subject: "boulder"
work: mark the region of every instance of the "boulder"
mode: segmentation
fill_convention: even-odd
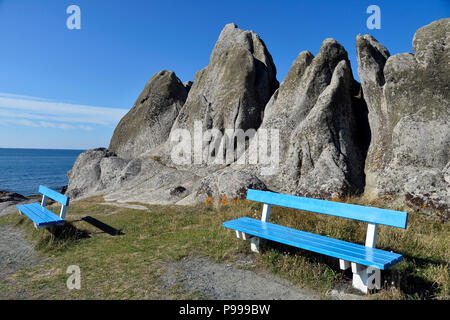
[[[319,198],[340,198],[347,195],[361,194],[364,189],[365,180],[364,169],[364,162],[368,144],[366,138],[367,120],[364,116],[366,107],[362,100],[355,97],[358,87],[353,79],[350,65],[347,60],[342,60],[335,68],[330,84],[321,94],[313,108],[300,124],[291,138],[292,143],[289,149],[288,158],[286,162],[288,168],[293,168],[289,165],[300,160],[299,177],[299,184],[295,194]]]
[[[413,43],[414,54],[403,53],[390,56],[388,50],[378,43],[373,37],[358,35],[357,44],[358,72],[369,111],[368,115],[371,134],[371,140],[365,165],[367,180],[365,192],[368,196],[378,196],[387,195],[404,198],[407,204],[425,211],[429,208],[447,218],[450,216],[450,185],[446,179],[449,164],[450,134],[450,18],[435,21],[419,29],[414,36]]]
[[[192,188],[195,181],[199,178],[192,173],[165,166],[151,157],[143,156],[129,160],[122,159],[112,152],[103,148],[87,150],[79,156],[75,162],[73,169],[69,173],[69,184],[66,194],[74,200],[97,195],[104,195],[106,201],[130,202],[139,202],[151,204],[167,204],[174,203],[185,197]]]
[[[105,194],[108,201],[134,201],[163,204],[179,202],[192,193],[197,182],[202,177],[207,180],[202,185],[202,189],[194,192],[206,194],[203,188],[209,179],[215,179],[207,175],[224,166],[199,168],[191,165],[189,172],[181,166],[175,167],[171,157],[172,146],[168,139],[170,130],[185,129],[192,133],[195,121],[200,121],[201,130],[216,129],[223,133],[225,129],[257,129],[261,124],[264,107],[279,84],[276,78],[276,69],[271,56],[262,40],[254,32],[241,30],[234,24],[228,24],[222,31],[211,55],[209,65],[197,73],[193,82],[181,83],[173,72],[163,71],[152,77],[130,111],[120,122],[115,130],[108,150],[104,149],[90,150],[80,155],[69,175],[70,181],[67,193],[75,198],[98,194]],[[230,198],[241,197],[245,185],[258,187],[261,182],[254,176],[250,177],[243,173],[228,174],[224,175],[237,180],[243,178],[242,184],[229,184],[227,194]],[[223,192],[220,188],[214,194]]]
[[[120,121],[115,130],[110,143],[109,150],[126,159],[131,159],[144,153],[165,142],[168,137],[173,124],[177,116],[187,97],[188,89],[176,76],[174,72],[164,70],[153,75],[145,87],[132,108]]]
[[[143,203],[164,205],[169,204],[174,204],[187,196],[193,189],[194,184],[199,178],[194,173],[169,167],[152,158],[145,156],[131,160],[115,178],[110,185],[104,192],[106,201],[129,202],[139,202]]]
[[[114,159],[118,157],[112,152],[104,148],[98,148],[94,149],[88,150],[80,154],[76,160],[72,169],[68,173],[69,183],[65,194],[71,198],[75,199],[80,197],[93,195],[97,191],[103,189],[101,186],[107,183],[106,179],[102,179],[102,167],[101,162],[105,159],[114,157]],[[120,159],[118,165],[122,165]],[[110,172],[114,170],[107,170]]]
[[[234,24],[225,25],[212,52],[208,66],[196,74],[193,82],[182,83],[172,72],[164,71],[153,76],[131,110],[117,126],[109,149],[93,149],[80,155],[69,175],[70,180],[67,192],[73,199],[102,193],[108,201],[160,204],[193,204],[199,202],[226,204],[244,198],[247,188],[275,191],[325,199],[364,193],[370,197],[388,196],[416,208],[448,218],[450,202],[450,126],[449,89],[450,79],[450,19],[440,19],[418,30],[413,39],[414,54],[404,53],[391,56],[388,50],[370,35],[358,35],[356,42],[360,84],[354,80],[346,50],[334,39],[326,39],[316,57],[306,50],[299,54],[281,85],[276,81],[276,70],[265,44],[254,32],[241,30]],[[256,135],[244,144],[246,155],[238,154],[232,163],[208,163],[217,153],[216,140],[195,136],[199,125],[203,134],[208,131],[228,135],[253,128]],[[176,142],[181,151],[187,145],[189,165],[178,165],[174,160],[172,135],[180,130],[190,136],[186,141]],[[253,141],[258,141],[257,158],[266,152],[271,160],[276,159],[277,163],[248,163]],[[203,165],[195,163],[195,145],[201,141],[200,155]],[[221,146],[226,145],[221,137]]]
[[[209,65],[196,74],[186,102],[180,112],[172,130],[187,129],[192,133],[195,121],[200,121],[203,130],[216,129],[223,133],[225,129],[241,129],[246,130],[250,128],[256,129],[260,126],[265,105],[279,85],[276,79],[276,69],[271,56],[264,43],[256,33],[239,29],[235,24],[227,24],[222,31],[210,57]]]
[[[12,192],[1,190],[0,191],[0,203],[7,202],[18,202],[26,200],[27,198],[20,194]]]
[[[301,52],[293,64],[286,77],[267,105],[262,125],[258,131],[278,129],[280,138],[279,149],[279,170],[271,177],[260,177],[265,181],[270,181],[268,185],[278,191],[322,198],[331,198],[362,192],[364,187],[364,159],[367,148],[367,113],[365,103],[361,98],[359,85],[353,78],[346,50],[335,39],[325,39],[316,58],[308,51]]]
[[[235,202],[246,198],[247,189],[267,190],[266,185],[255,175],[249,172],[236,170],[229,168],[224,168],[213,173],[199,180],[195,185],[190,195],[176,204],[189,205],[201,202],[216,206],[221,205],[229,205]]]

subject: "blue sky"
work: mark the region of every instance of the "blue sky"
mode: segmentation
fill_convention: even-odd
[[[347,49],[354,73],[357,79],[355,40],[357,34],[371,34],[390,50],[391,54],[412,51],[412,39],[416,30],[434,20],[450,16],[450,0],[410,1],[281,1],[249,0],[206,1],[82,0],[0,0],[0,36],[1,41],[0,60],[0,147],[84,149],[99,147],[107,147],[115,126],[122,116],[128,111],[151,76],[162,69],[173,70],[182,81],[193,80],[195,73],[207,65],[211,51],[224,25],[233,21],[242,29],[253,30],[261,36],[272,55],[278,71],[277,80],[282,81],[299,52],[307,49],[316,55],[324,38],[333,37]],[[74,4],[81,8],[81,30],[70,30],[66,27],[67,7]],[[368,5],[377,4],[381,10],[381,30],[369,30],[366,25]]]

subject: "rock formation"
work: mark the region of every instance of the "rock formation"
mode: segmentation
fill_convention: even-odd
[[[316,58],[309,51],[304,51],[299,54],[286,77],[267,105],[261,129],[279,129],[280,135],[280,169],[272,179],[276,190],[308,196],[324,198],[338,197],[351,193],[362,193],[364,186],[364,159],[367,148],[367,131],[365,115],[367,113],[365,103],[357,96],[360,92],[360,86],[353,78],[346,50],[335,39],[325,39]]]
[[[247,190],[250,189],[267,190],[266,186],[258,177],[251,173],[243,171],[235,170],[227,168],[219,170],[201,179],[196,183],[190,195],[177,204],[186,205],[194,204],[198,202],[205,202],[211,205],[231,204],[235,200],[245,199]]]
[[[241,30],[234,24],[227,24],[222,31],[210,57],[209,65],[197,73],[187,99],[172,129],[184,128],[193,131],[195,121],[201,121],[203,130],[215,128],[222,132],[229,128],[235,129],[239,128],[245,130],[251,128],[257,129],[261,125],[263,111],[272,94],[279,87],[276,78],[276,69],[271,56],[262,40],[254,32]]]
[[[157,161],[149,157],[139,157],[129,160],[122,159],[112,152],[104,148],[99,148],[86,151],[79,156],[76,161],[73,168],[69,173],[69,185],[66,194],[72,198],[80,198],[100,194],[108,194],[105,200],[128,201],[136,201],[148,203],[163,203],[167,197],[172,199],[166,203],[174,203],[181,194],[170,194],[169,190],[180,186],[184,183],[186,187],[192,188],[193,183],[196,179],[195,175],[191,173],[164,166]],[[164,191],[168,192],[164,197]]]
[[[216,129],[223,132],[226,128],[258,128],[261,122],[263,110],[265,105],[278,85],[276,78],[276,70],[271,57],[263,41],[254,32],[239,30],[235,24],[228,24],[222,31],[211,55],[210,62],[206,68],[198,72],[193,82],[182,83],[173,72],[163,71],[153,76],[146,86],[129,113],[120,121],[111,140],[109,150],[101,149],[90,150],[79,156],[69,176],[68,194],[75,198],[98,193],[107,193],[109,198],[118,200],[126,197],[149,203],[153,199],[158,203],[174,203],[191,193],[194,185],[202,177],[181,169],[176,170],[170,160],[170,144],[166,143],[170,130],[185,128],[192,132],[195,121],[200,121],[203,129]],[[248,173],[234,173],[234,178],[240,182],[238,189],[255,185],[256,177],[248,178]],[[207,193],[204,180],[196,190],[196,194]],[[114,193],[122,188],[129,188],[129,192]],[[137,197],[132,196],[134,189]]]
[[[177,78],[174,72],[163,70],[152,76],[140,95],[132,108],[121,120],[115,130],[110,143],[109,150],[126,159],[131,159],[140,155],[156,147],[166,141],[168,137],[173,124],[181,108],[185,102],[191,83],[187,83],[186,86]]]
[[[450,164],[449,160],[450,140],[449,90],[450,78],[450,19],[441,19],[418,30],[413,41],[414,54],[398,54],[391,57],[388,50],[369,35],[357,37],[358,72],[362,85],[354,80],[346,50],[334,39],[326,39],[316,57],[306,50],[300,53],[280,86],[276,78],[276,70],[271,56],[262,40],[255,33],[238,29],[233,23],[225,26],[212,52],[208,66],[196,74],[193,82],[182,83],[173,72],[163,71],[153,76],[131,110],[121,121],[115,131],[109,149],[93,149],[80,155],[69,175],[68,195],[75,198],[101,194],[110,201],[168,204],[191,204],[210,200],[218,204],[243,198],[248,188],[264,189],[325,199],[364,193],[368,196],[388,196],[408,205],[449,217]],[[257,134],[243,145],[249,151],[253,142],[262,137],[264,131],[279,130],[279,161],[274,172],[262,173],[264,165],[238,161],[251,154],[242,155],[233,163],[180,166],[173,162],[171,136],[179,129],[192,134],[197,123],[203,131],[212,129],[222,134],[231,131],[254,129]],[[189,139],[187,147],[196,143]],[[205,159],[202,148],[201,160]],[[271,148],[273,141],[265,147]]]
[[[96,149],[88,150],[79,155],[74,164],[73,168],[68,173],[69,183],[66,195],[72,198],[79,198],[83,196],[92,194],[99,190],[103,189],[100,185],[102,172],[101,171],[101,161],[110,157],[118,159],[114,153],[104,148],[98,148]],[[118,170],[121,170],[124,164],[120,163]],[[124,160],[117,162],[125,162]]]
[[[404,197],[407,203],[413,206],[436,210],[449,218],[450,192],[449,163],[450,141],[450,19],[441,19],[421,28],[416,33],[412,42],[414,54],[404,53],[391,56],[386,48],[369,35],[358,35],[357,44],[358,72],[369,111],[368,115],[371,133],[371,141],[365,165],[367,178],[365,192],[370,196],[391,195]]]

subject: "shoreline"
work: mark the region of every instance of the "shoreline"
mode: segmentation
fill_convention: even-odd
[[[26,196],[19,193],[9,191],[5,190],[0,190],[0,216],[11,214],[17,211],[16,205],[32,203],[36,202],[40,202],[42,195],[38,193]],[[60,188],[54,189],[56,191],[64,194],[67,189],[67,185]]]
[[[0,150],[37,150],[56,151],[79,151],[83,152],[87,150],[88,149],[73,149],[61,148],[57,149],[53,148],[32,148],[18,147],[10,148],[0,147]]]

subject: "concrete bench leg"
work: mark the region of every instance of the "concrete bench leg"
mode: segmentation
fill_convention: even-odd
[[[380,270],[375,268],[369,267],[352,262],[351,266],[353,274],[353,278],[352,283],[353,287],[361,291],[366,294],[368,293],[368,290],[377,289],[381,289],[381,274]]]
[[[257,237],[253,237],[252,239],[251,237],[251,251],[258,253],[260,253],[260,251],[261,239]]]
[[[265,239],[262,239],[257,237],[253,237],[252,239],[251,237],[251,251],[259,253],[261,251],[261,247],[263,244]],[[262,214],[261,221],[266,222],[269,220],[271,209],[271,205],[269,204],[264,203],[263,208]]]
[[[341,270],[345,270],[349,268],[350,268],[350,262],[342,259],[339,259],[339,263],[340,267]]]
[[[239,238],[244,240],[248,240],[252,238],[253,238],[253,236],[249,234],[242,232],[236,230],[236,234],[237,238]]]

